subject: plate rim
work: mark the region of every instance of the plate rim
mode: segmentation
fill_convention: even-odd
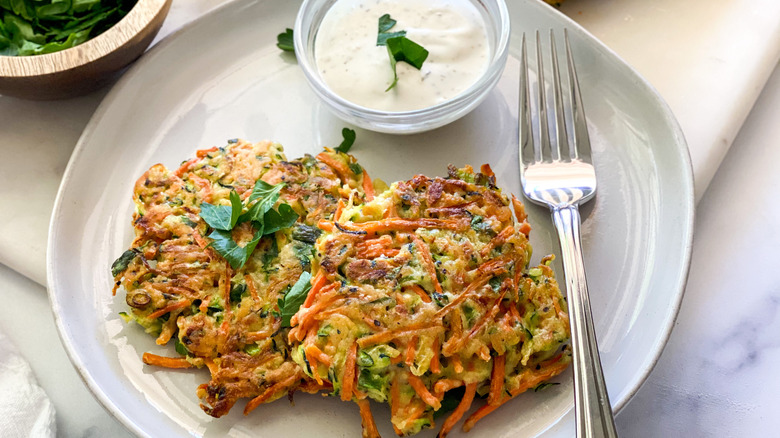
[[[69,338],[65,336],[65,323],[62,319],[55,278],[55,269],[57,262],[54,258],[55,247],[54,242],[58,240],[57,222],[63,213],[63,199],[65,188],[69,185],[75,166],[97,126],[121,91],[121,85],[153,59],[153,55],[171,45],[182,33],[207,21],[229,9],[245,7],[259,0],[233,0],[214,7],[163,38],[151,48],[115,83],[94,112],[82,133],[69,159],[57,192],[48,229],[46,264],[48,298],[57,329],[58,336],[71,363],[78,372],[80,378],[105,410],[131,432],[140,437],[151,437],[126,414],[118,409],[106,392],[102,390],[77,353]],[[613,50],[574,20],[547,4],[538,5],[534,0],[523,0],[523,4],[533,6],[586,36],[602,50],[619,60],[620,68],[628,70],[641,86],[645,87],[652,99],[662,111],[663,116],[677,141],[674,149],[682,169],[683,194],[681,207],[686,219],[681,227],[685,243],[677,251],[681,256],[681,269],[676,273],[677,279],[674,301],[665,313],[663,324],[641,371],[625,386],[629,389],[621,399],[611,402],[616,415],[623,409],[645,383],[660,359],[674,328],[685,292],[690,270],[693,244],[696,206],[695,202],[693,169],[689,148],[682,129],[668,104],[650,82]],[[564,414],[544,429],[548,429],[561,421],[568,413]]]

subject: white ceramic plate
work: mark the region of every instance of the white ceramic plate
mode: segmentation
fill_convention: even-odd
[[[309,90],[293,56],[275,48],[276,34],[292,24],[299,2],[238,0],[218,9],[171,36],[144,56],[110,92],[86,129],[70,161],[53,211],[48,252],[48,281],[53,309],[65,348],[90,389],[117,418],[139,436],[327,437],[360,435],[360,419],[355,405],[298,393],[294,407],[282,400],[261,407],[245,418],[240,405],[223,419],[211,419],[200,410],[194,389],[208,378],[206,370],[170,371],[144,366],[139,359],[144,350],[170,355],[173,347],[159,347],[137,326],[124,324],[117,314],[124,309],[123,297],[112,298],[109,265],[132,241],[130,194],[136,178],[158,161],[173,168],[200,148],[224,144],[228,138],[271,139],[283,143],[290,158],[339,143],[342,122],[330,116]],[[490,163],[506,191],[519,193],[516,138],[517,55],[520,35],[525,30],[568,27],[579,69],[599,180],[598,197],[584,208],[584,246],[596,327],[608,387],[614,407],[621,408],[645,379],[662,351],[677,313],[688,268],[692,236],[693,188],[687,149],[677,123],[656,92],[625,63],[569,19],[538,1],[510,1],[513,29],[513,56],[497,89],[474,112],[450,126],[421,135],[398,137],[359,131],[353,152],[374,176],[390,181],[418,174],[444,175],[447,165]],[[479,423],[469,436],[573,436],[571,373],[558,377],[561,385],[519,397]],[[529,205],[536,260],[558,248],[547,211]],[[383,436],[392,436],[387,409],[376,407],[375,415]]]

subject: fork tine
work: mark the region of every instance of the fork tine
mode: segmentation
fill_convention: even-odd
[[[587,128],[587,124],[575,66],[569,40],[568,32],[564,28],[564,33],[570,86],[571,90],[573,122],[573,127],[574,148],[572,148],[572,157],[590,163],[591,161],[591,147]]]
[[[547,109],[544,85],[544,65],[542,53],[541,40],[539,32],[537,29],[536,34],[537,72],[539,127],[540,125],[539,147],[541,154],[542,161],[548,162],[552,161],[551,148],[549,136],[549,128],[547,114]]]
[[[568,140],[561,93],[561,81],[558,62],[558,58],[554,31],[550,28],[551,59],[553,78],[552,82],[553,92],[554,127],[555,145],[553,152],[553,159],[564,159],[569,160],[571,156]]]
[[[530,108],[530,98],[528,80],[528,67],[525,32],[522,37],[520,74],[519,87],[519,109],[518,113],[519,119],[519,138],[521,147],[520,154],[521,168],[525,168],[538,159],[535,149],[533,140],[531,115]]]

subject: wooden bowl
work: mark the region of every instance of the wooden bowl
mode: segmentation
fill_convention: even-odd
[[[152,41],[159,30],[170,8],[171,0],[139,0],[136,4],[122,20],[100,35],[72,48],[48,54],[33,56],[0,56],[0,94],[28,99],[45,100],[73,97],[93,90],[109,82],[121,70],[140,56]]]

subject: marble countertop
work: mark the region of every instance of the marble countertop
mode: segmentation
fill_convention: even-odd
[[[768,436],[780,429],[780,418],[775,414],[780,382],[772,373],[780,358],[780,272],[776,269],[780,236],[775,226],[780,220],[780,205],[765,201],[780,185],[780,174],[773,169],[780,156],[775,139],[780,137],[780,126],[775,122],[780,111],[780,68],[775,69],[780,51],[780,3],[773,0],[740,1],[618,0],[568,0],[563,9],[632,64],[656,86],[678,116],[691,148],[699,202],[690,278],[676,326],[661,359],[644,386],[616,418],[621,436]],[[128,432],[102,409],[82,383],[61,346],[43,286],[45,234],[58,181],[77,138],[106,90],[77,99],[43,104],[0,97],[0,144],[5,150],[16,148],[0,177],[4,207],[0,213],[0,298],[15,305],[0,306],[0,326],[29,362],[56,407],[60,437],[129,436]],[[164,35],[226,0],[176,0],[163,30]],[[28,186],[33,174],[37,184],[16,197],[14,189]],[[698,37],[684,30],[695,22]],[[717,81],[734,76],[727,87]],[[741,36],[737,45],[728,34]],[[28,237],[24,246],[18,236]]]

